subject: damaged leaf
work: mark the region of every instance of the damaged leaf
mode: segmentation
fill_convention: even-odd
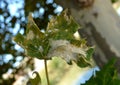
[[[32,15],[31,13],[28,17],[28,21],[26,33],[26,36],[20,35],[22,34],[18,34],[14,37],[14,41],[15,41],[21,46],[24,48],[25,52],[26,55],[31,57],[35,57],[41,59],[46,59],[46,54],[48,53],[49,47],[49,43],[47,39],[45,38],[45,34],[40,31],[38,27],[35,23],[32,17]]]
[[[94,49],[93,47],[88,47],[86,44],[86,43],[85,39],[76,39],[74,35],[74,34],[80,27],[70,15],[67,15],[67,10],[65,10],[59,15],[52,18],[51,19],[49,23],[48,22],[47,30],[44,31],[46,32],[41,32],[41,31],[35,23],[33,19],[31,14],[29,15],[28,20],[27,28],[26,32],[26,36],[24,36],[20,34],[16,35],[14,39],[17,43],[25,49],[25,54],[28,56],[35,57],[41,59],[51,59],[53,57],[60,57],[64,59],[68,64],[72,64],[72,61],[74,61],[77,65],[81,67],[92,66],[93,61],[90,60],[92,60],[92,56]]]
[[[47,29],[47,33],[52,36],[49,37],[55,40],[60,40],[58,39],[62,40],[61,39],[65,40],[63,39],[68,40],[70,41],[74,39],[74,36],[73,35],[80,27],[75,21],[72,16],[68,15],[67,16],[67,11],[69,10],[66,10],[64,11],[59,15],[55,17],[52,17],[49,23],[48,24]]]
[[[86,44],[86,43],[85,39],[76,39],[74,35],[75,32],[76,34],[76,32],[80,27],[74,20],[72,17],[73,16],[67,15],[67,10],[66,10],[61,13],[61,14],[57,16],[52,18],[48,24],[47,31],[48,35],[50,35],[50,44],[51,48],[48,54],[48,57],[54,57],[52,56],[59,57],[60,57],[64,59],[68,64],[72,64],[72,61],[76,62],[78,66],[82,67],[91,66],[92,66],[92,62],[93,62],[91,59],[94,49],[93,47],[88,47]]]

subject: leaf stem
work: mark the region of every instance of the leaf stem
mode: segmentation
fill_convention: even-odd
[[[47,85],[50,85],[48,73],[47,66],[47,60],[45,59],[44,58],[45,70],[47,82]]]

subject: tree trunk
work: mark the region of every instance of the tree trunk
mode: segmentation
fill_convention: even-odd
[[[113,57],[116,57],[117,59],[116,67],[117,66],[119,71],[120,73],[120,21],[119,17],[116,12],[112,6],[112,2],[111,4],[110,0],[94,0],[94,2],[92,2],[93,0],[60,0],[56,0],[57,3],[61,5],[65,8],[69,8],[71,12],[72,15],[80,25],[80,26],[85,29],[82,29],[78,31],[83,35],[80,36],[85,37],[88,39],[88,43],[96,46],[96,49],[94,58],[98,66],[102,67],[105,63]],[[80,3],[83,1],[85,1],[84,3]]]

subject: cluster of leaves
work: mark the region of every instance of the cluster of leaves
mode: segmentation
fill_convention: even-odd
[[[53,57],[61,57],[67,61],[67,63],[72,64],[71,60],[72,61],[76,62],[78,66],[83,67],[90,66],[92,65],[91,58],[92,54],[94,50],[94,48],[92,47],[88,47],[84,39],[76,40],[74,36],[74,34],[79,28],[79,26],[73,19],[70,15],[67,15],[67,10],[65,10],[58,16],[51,18],[50,22],[48,24],[47,28],[43,33],[41,29],[40,31],[38,27],[35,23],[32,17],[32,14],[29,15],[28,20],[27,28],[26,32],[26,36],[21,35],[20,33],[15,36],[14,39],[18,44],[24,48],[25,52],[26,55],[31,57],[35,57],[41,59],[51,59]]]
[[[95,77],[94,75],[84,84],[81,85],[120,85],[120,78],[118,77],[118,73],[114,65],[116,60],[114,59],[113,59],[109,61],[108,64],[105,65],[101,70],[102,71],[97,71]]]

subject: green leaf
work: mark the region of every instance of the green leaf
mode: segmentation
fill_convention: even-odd
[[[76,62],[78,66],[82,67],[91,66],[93,61],[91,61],[91,58],[93,53],[92,49],[93,49],[91,46],[91,50],[86,44],[86,43],[85,39],[76,40],[74,36],[74,34],[80,27],[75,21],[72,17],[73,16],[68,15],[68,10],[66,10],[61,13],[61,14],[57,16],[52,18],[48,24],[46,33],[49,35],[50,41],[50,46],[51,46],[50,50],[48,54],[48,58],[49,56],[50,58],[55,56],[56,57],[60,57],[64,59],[68,64],[72,64],[72,61]]]
[[[35,71],[35,73],[34,71],[32,75],[36,75],[37,76],[33,79],[29,79],[31,85],[41,85],[41,79],[38,72]]]
[[[26,34],[25,38],[23,35],[19,34],[18,34],[14,37],[14,41],[15,41],[21,46],[25,49],[25,53],[27,56],[34,57],[41,59],[47,59],[46,56],[49,50],[49,43],[47,39],[45,38],[45,34],[40,31],[38,27],[35,23],[32,17],[32,14],[29,14],[28,18],[28,22],[27,27]]]
[[[47,33],[52,36],[50,36],[50,37],[55,40],[56,38],[56,40],[61,39],[69,40],[74,39],[74,36],[73,35],[80,27],[74,20],[72,17],[73,16],[67,15],[68,10],[66,10],[64,11],[59,15],[55,17],[52,17],[52,18],[48,24],[47,29]]]
[[[42,33],[34,21],[32,17],[32,14],[29,14],[28,18],[28,22],[26,32],[26,36],[27,40],[32,40],[36,38],[41,40],[44,39],[45,35],[44,37],[44,33]]]
[[[90,47],[87,51],[87,55],[88,61],[90,59],[94,52],[94,48],[92,47]]]
[[[79,66],[82,67],[91,66],[93,62],[91,61],[93,52],[93,48],[86,45],[86,43],[85,39],[81,39],[77,40],[74,36],[74,34],[80,27],[75,21],[72,17],[73,16],[68,15],[67,10],[66,10],[61,13],[61,14],[57,16],[52,18],[48,24],[47,29],[44,33],[42,32],[41,31],[35,23],[33,19],[31,14],[29,14],[28,18],[28,22],[26,31],[26,35],[24,36],[20,34],[16,35],[14,39],[15,41],[25,49],[25,53],[27,56],[34,57],[41,59],[51,59],[53,57],[60,57],[64,59],[68,64],[72,64],[72,60],[73,61]]]
[[[83,68],[83,67],[92,66],[92,63],[91,62],[93,62],[92,60],[89,60],[83,56],[83,57],[80,55],[80,57],[78,57],[78,60],[77,61],[75,61],[79,67]],[[79,55],[78,55],[79,56]]]
[[[24,43],[25,39],[19,32],[13,39],[15,39],[13,40],[17,42],[15,43],[17,43],[21,46],[24,47]]]
[[[96,76],[93,75],[85,84],[81,84],[84,85],[120,85],[120,77],[119,79],[117,71],[114,65],[116,61],[117,60],[113,59],[109,61],[108,64],[105,65],[101,70],[96,72]]]

